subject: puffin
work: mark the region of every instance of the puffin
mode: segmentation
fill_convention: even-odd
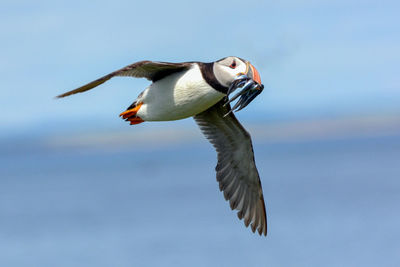
[[[229,201],[230,208],[237,211],[238,218],[243,220],[246,227],[250,225],[253,233],[257,231],[261,235],[267,236],[267,219],[262,187],[258,171],[255,162],[251,136],[239,122],[232,111],[239,111],[248,105],[263,89],[259,72],[249,61],[233,56],[229,56],[213,62],[207,63],[194,61],[177,63],[153,61],[146,60],[137,62],[115,71],[73,90],[57,96],[57,98],[61,98],[90,90],[117,76],[125,76],[148,79],[152,82],[120,116],[132,125],[153,121],[170,121],[193,117],[195,121],[205,136],[215,148],[217,153],[216,178],[219,184],[219,188],[223,193],[225,200]],[[230,100],[228,96],[235,91],[239,91]],[[230,104],[239,98],[232,108]]]

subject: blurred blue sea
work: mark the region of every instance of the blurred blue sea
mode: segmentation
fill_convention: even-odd
[[[214,172],[216,157],[214,150],[205,140],[160,148],[150,148],[129,146],[116,150],[94,147],[88,148],[76,147],[60,148],[46,146],[30,141],[31,146],[26,149],[23,140],[13,145],[21,149],[0,152],[0,252],[0,266],[242,266],[397,266],[400,262],[400,215],[398,206],[400,202],[400,136],[352,138],[334,140],[272,143],[255,140],[255,154],[263,185],[268,215],[269,233],[266,238],[251,233],[235,215],[219,191]]]

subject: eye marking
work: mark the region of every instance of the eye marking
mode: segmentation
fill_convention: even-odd
[[[234,59],[232,63],[229,67],[231,68],[234,69],[236,68],[236,62]]]

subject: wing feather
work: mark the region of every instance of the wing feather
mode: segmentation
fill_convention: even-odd
[[[57,96],[57,98],[61,98],[78,93],[82,93],[100,85],[112,78],[116,76],[127,76],[139,78],[146,78],[154,82],[170,74],[184,70],[190,68],[193,62],[175,63],[164,62],[146,61],[140,61],[127,66],[123,68],[113,72],[93,81],[78,88],[67,92]]]
[[[193,117],[205,136],[213,145],[217,152],[218,162],[216,168],[216,176],[219,183],[220,190],[223,191],[225,199],[229,201],[231,208],[237,210],[239,219],[244,219],[244,223],[246,227],[250,225],[253,232],[257,230],[260,235],[267,235],[267,224],[265,207],[260,179],[254,160],[254,154],[250,135],[247,132],[232,113],[225,117],[223,117],[226,113],[230,111],[230,106],[224,107],[222,101],[207,110]]]

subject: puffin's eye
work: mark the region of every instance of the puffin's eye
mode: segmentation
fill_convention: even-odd
[[[236,62],[235,59],[229,67],[233,69],[237,68],[236,67]]]

